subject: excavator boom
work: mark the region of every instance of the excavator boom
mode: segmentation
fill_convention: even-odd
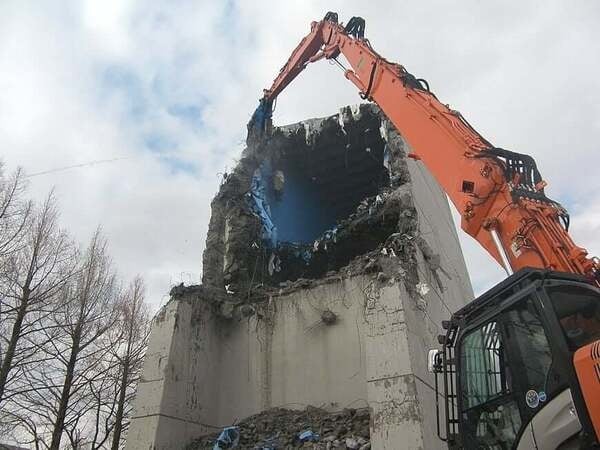
[[[586,250],[576,245],[568,234],[569,216],[560,204],[548,198],[544,192],[545,182],[542,178],[533,159],[529,156],[495,147],[478,133],[459,112],[440,102],[430,90],[426,81],[415,77],[401,65],[388,61],[377,53],[364,36],[364,19],[353,17],[345,27],[338,22],[336,13],[328,13],[322,21],[312,23],[310,33],[301,41],[270,87],[264,91],[264,96],[249,125],[249,132],[261,132],[269,125],[273,100],[311,63],[323,58],[338,61],[338,56],[343,55],[351,67],[345,69],[345,77],[359,89],[361,97],[375,102],[407,141],[413,151],[409,156],[422,162],[434,176],[461,214],[461,228],[474,238],[510,273],[525,267],[543,268],[551,270],[585,275],[592,282],[598,284],[600,268],[596,259],[588,258]]]

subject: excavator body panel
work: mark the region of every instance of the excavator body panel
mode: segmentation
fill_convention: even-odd
[[[576,350],[574,357],[574,364],[583,395],[595,430],[596,435],[600,440],[600,340],[598,340]]]
[[[446,431],[444,436],[450,448],[481,449],[527,448],[532,441],[538,449],[591,448],[599,442],[595,426],[600,418],[596,408],[600,398],[600,382],[596,375],[596,353],[600,348],[600,291],[583,277],[535,269],[523,269],[455,313],[447,326],[448,332],[442,339],[444,347],[438,367],[444,375]]]

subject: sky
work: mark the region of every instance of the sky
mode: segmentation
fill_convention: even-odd
[[[148,299],[155,308],[166,301],[171,284],[200,282],[202,253],[210,212],[210,200],[216,192],[223,172],[234,167],[244,145],[246,124],[260,97],[314,20],[320,20],[328,10],[337,11],[342,22],[358,14],[366,19],[366,34],[374,48],[388,59],[402,64],[419,77],[426,78],[439,99],[460,111],[494,145],[534,156],[548,185],[547,193],[570,209],[573,238],[593,254],[600,254],[600,178],[595,173],[600,161],[600,64],[598,56],[600,3],[596,1],[400,1],[217,1],[102,1],[28,2],[5,0],[0,1],[0,156],[9,170],[22,166],[28,175],[31,195],[40,200],[54,187],[60,204],[62,225],[84,243],[100,224],[108,239],[115,264],[125,280],[141,273],[147,283]],[[362,101],[352,84],[345,80],[337,67],[324,61],[311,65],[280,95],[273,121],[278,125],[336,113],[340,107]],[[471,238],[459,232],[475,293],[480,293],[505,277],[503,271]]]

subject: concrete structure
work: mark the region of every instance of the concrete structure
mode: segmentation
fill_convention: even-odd
[[[446,198],[421,163],[405,159],[406,147],[400,137],[383,120],[382,135],[396,159],[389,167],[390,172],[402,170],[402,181],[388,190],[381,206],[384,215],[395,211],[398,230],[372,250],[352,257],[345,266],[312,279],[300,278],[268,287],[268,280],[256,287],[251,283],[240,290],[240,277],[227,275],[228,238],[236,230],[224,219],[212,220],[207,244],[222,248],[222,260],[212,254],[213,267],[206,267],[204,285],[174,288],[170,302],[162,309],[155,321],[127,441],[126,449],[178,449],[202,434],[210,433],[247,416],[272,407],[301,408],[311,405],[334,411],[349,407],[371,409],[371,443],[373,449],[443,449],[442,441],[437,440],[433,380],[426,367],[427,350],[438,346],[436,336],[442,332],[440,322],[473,298],[472,291]],[[231,282],[241,294],[227,294],[221,283]],[[379,218],[379,214],[369,210],[369,216]],[[250,246],[253,237],[246,236],[246,244]],[[259,265],[257,257],[253,273]]]

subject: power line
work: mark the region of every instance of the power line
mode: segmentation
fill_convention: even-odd
[[[58,172],[72,169],[91,166],[99,164],[114,162],[116,161],[130,159],[129,157],[120,157],[118,158],[109,159],[103,160],[99,160],[73,165],[56,168],[30,174],[26,175],[25,178],[31,178],[37,176]]]

